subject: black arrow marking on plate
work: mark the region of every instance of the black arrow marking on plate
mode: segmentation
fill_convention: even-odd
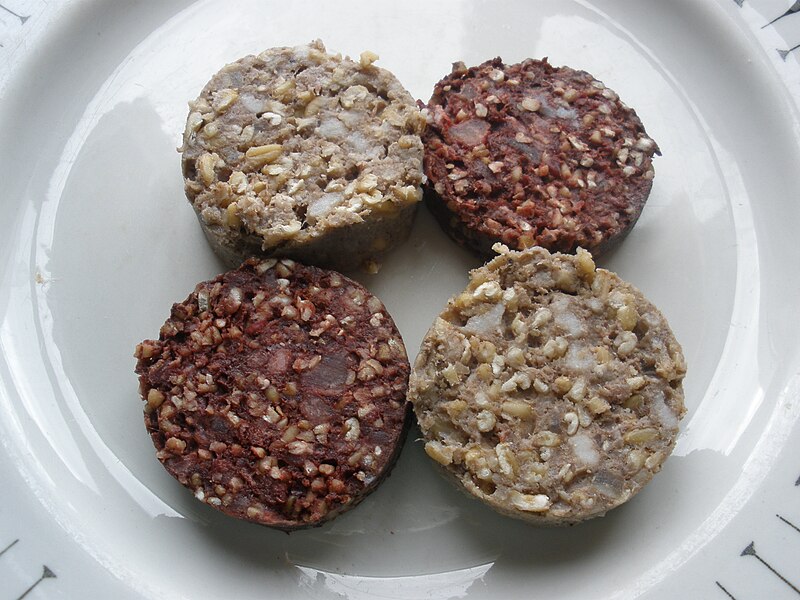
[[[800,533],[800,528],[789,521],[785,518],[778,514],[775,515],[782,521],[794,529],[799,533]]]
[[[797,49],[800,48],[800,44],[797,45],[787,50],[777,50],[781,58],[785,61],[787,56],[792,52]],[[795,485],[800,485],[800,478],[798,478],[797,483],[796,481]]]
[[[800,476],[798,476],[798,478],[795,483],[795,486],[800,486]]]
[[[49,569],[46,565],[43,565],[43,572],[39,579],[30,586],[23,594],[19,596],[16,600],[21,600],[27,596],[31,591],[45,579],[52,578],[56,578],[55,573]]]
[[[741,552],[740,556],[753,556],[795,592],[800,596],[800,590],[790,582],[768,563],[758,555],[754,547],[754,542],[752,542]]]
[[[736,599],[719,581],[715,581],[716,585],[732,600],[736,600]]]
[[[21,23],[24,24],[29,18],[29,14],[28,16],[24,16],[20,15],[8,8],[2,4],[0,4],[0,8],[14,16],[20,19]]]
[[[736,4],[740,7],[743,5],[744,0],[734,0]]]
[[[9,550],[17,543],[19,542],[19,539],[16,539],[3,549],[1,550],[0,551],[0,557],[4,554]]]
[[[796,0],[793,5],[782,14],[769,22],[762,27],[762,29],[790,15],[795,13],[800,12],[800,0]]]

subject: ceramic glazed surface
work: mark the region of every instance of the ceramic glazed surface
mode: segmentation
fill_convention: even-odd
[[[800,512],[800,397],[797,304],[800,288],[797,191],[800,187],[800,63],[800,16],[789,0],[568,1],[344,2],[52,2],[0,1],[0,431],[3,501],[0,510],[0,598],[114,597],[119,598],[277,597],[364,598],[797,598]],[[661,148],[652,195],[636,228],[618,249],[598,262],[638,286],[668,317],[688,359],[687,413],[673,458],[640,495],[608,516],[570,529],[538,530],[504,518],[460,495],[435,473],[413,432],[391,478],[356,510],[317,530],[286,534],[231,520],[199,504],[162,470],[144,429],[132,355],[135,342],[156,334],[172,303],[221,270],[184,198],[177,151],[188,106],[212,73],[227,62],[268,47],[304,43],[318,37],[330,48],[355,56],[372,49],[417,98],[425,99],[454,60],[474,64],[500,54],[509,64],[531,56],[587,70],[616,90],[638,113]],[[388,258],[377,276],[356,275],[391,310],[412,357],[429,324],[450,295],[462,289],[476,260],[451,242],[423,209],[408,243]]]

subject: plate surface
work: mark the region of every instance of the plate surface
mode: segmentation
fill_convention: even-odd
[[[798,598],[797,556],[800,551],[800,375],[798,300],[800,296],[800,168],[800,64],[800,16],[790,2],[574,0],[428,2],[314,1],[166,2],[2,2],[0,6],[0,416],[4,501],[0,506],[0,599],[87,597],[145,598],[258,597],[383,598]],[[143,426],[132,355],[136,342],[156,334],[171,304],[223,269],[207,246],[183,192],[177,151],[189,101],[223,64],[273,46],[304,43],[319,36],[331,50],[354,55],[371,48],[417,98],[424,99],[456,59],[472,65],[499,54],[508,62],[540,56],[594,73],[635,109],[662,150],[651,197],[635,230],[615,252],[597,261],[641,288],[669,319],[688,359],[687,412],[674,456],[642,494],[607,516],[570,529],[540,530],[499,516],[461,495],[435,473],[413,433],[391,478],[357,509],[316,530],[285,534],[228,519],[197,502],[161,469]],[[423,208],[408,243],[388,258],[378,276],[355,275],[385,301],[413,356],[430,322],[479,262],[448,240]]]

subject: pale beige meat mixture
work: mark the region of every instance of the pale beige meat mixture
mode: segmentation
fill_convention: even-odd
[[[638,290],[607,270],[597,269],[589,252],[579,249],[577,256],[548,253],[539,247],[516,253],[500,246],[501,255],[473,272],[466,291],[452,299],[424,338],[411,378],[409,395],[424,435],[426,453],[468,492],[503,513],[539,524],[570,524],[603,514],[634,496],[660,468],[672,450],[685,409],[682,386],[686,366],[681,350],[664,317]]]
[[[351,269],[373,260],[407,237],[421,192],[423,147],[419,135],[426,122],[409,94],[391,73],[374,65],[377,55],[365,51],[357,61],[326,53],[321,41],[304,46],[271,49],[228,65],[213,77],[195,101],[191,102],[183,141],[182,161],[186,192],[215,251],[232,267],[251,255],[292,257],[312,264],[339,269]]]

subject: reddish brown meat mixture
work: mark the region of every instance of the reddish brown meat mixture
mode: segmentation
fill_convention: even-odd
[[[317,525],[356,504],[387,475],[399,452],[409,424],[406,395],[409,366],[402,339],[381,301],[355,282],[339,274],[287,260],[250,260],[237,269],[200,284],[185,301],[174,305],[157,341],[146,340],[136,347],[141,394],[145,401],[145,422],[165,469],[202,501],[232,516],[284,530]]]
[[[470,69],[456,62],[452,73],[439,82],[429,103],[428,126],[423,138],[425,146],[425,172],[428,178],[427,201],[440,223],[458,241],[488,256],[495,241],[516,249],[539,245],[554,251],[573,252],[580,246],[598,254],[626,234],[638,219],[651,188],[654,173],[651,160],[658,147],[647,135],[636,113],[620,101],[616,93],[587,73],[531,59],[509,67],[499,57]]]

